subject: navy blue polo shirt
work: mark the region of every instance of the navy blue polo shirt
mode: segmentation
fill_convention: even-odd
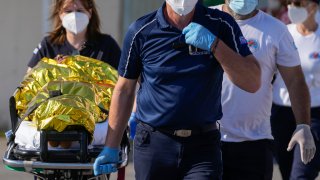
[[[223,74],[223,69],[212,54],[208,53],[192,55],[189,54],[188,47],[177,48],[173,48],[173,44],[179,42],[184,42],[184,36],[180,30],[170,25],[165,18],[163,12],[165,4],[156,11],[142,17],[131,24],[125,38],[118,70],[120,76],[129,79],[136,79],[141,75],[141,85],[137,95],[137,118],[142,121],[156,127],[168,127],[177,129],[198,127],[206,124],[213,123],[222,118],[221,103],[221,93]],[[251,53],[238,25],[231,16],[221,11],[214,9],[210,9],[198,4],[192,21],[202,25],[208,29],[214,34],[227,44],[230,48],[244,56],[250,55]]]
[[[84,44],[84,48],[80,51],[76,50],[67,40],[61,45],[54,44],[50,42],[50,40],[48,36],[44,38],[38,46],[34,49],[32,57],[28,64],[29,67],[34,67],[43,57],[54,58],[59,54],[64,55],[73,55],[78,54],[100,60],[104,61],[112,66],[117,69],[118,67],[121,52],[119,47],[115,40],[111,36],[104,34],[100,34],[96,41],[89,40]]]

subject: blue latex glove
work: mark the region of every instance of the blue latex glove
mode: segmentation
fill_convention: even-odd
[[[210,49],[212,44],[216,38],[216,36],[214,35],[207,29],[201,25],[193,22],[191,22],[188,26],[184,28],[182,32],[185,36],[185,39],[186,43],[192,45],[196,47],[204,50],[211,51]]]
[[[105,146],[96,159],[93,166],[95,176],[102,174],[109,174],[117,171],[117,164],[119,161],[119,156],[120,150],[116,148],[110,148],[106,146]]]
[[[130,117],[129,120],[130,134],[130,139],[134,139],[135,134],[136,130],[137,121],[136,120],[136,113],[134,112],[132,112]]]

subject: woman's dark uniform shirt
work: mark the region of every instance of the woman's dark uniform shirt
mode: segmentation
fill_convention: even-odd
[[[88,41],[84,43],[84,48],[80,51],[76,50],[75,48],[70,45],[68,41],[66,41],[61,45],[56,45],[51,43],[49,36],[45,37],[38,46],[34,49],[32,57],[28,64],[29,67],[34,67],[43,57],[54,58],[59,54],[64,55],[71,55],[80,54],[80,55],[104,61],[112,66],[117,69],[118,67],[121,52],[119,47],[115,40],[110,36],[105,34],[101,34],[96,41]]]

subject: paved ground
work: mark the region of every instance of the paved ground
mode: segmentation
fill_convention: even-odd
[[[1,137],[0,138],[0,154],[1,158],[0,169],[0,180],[29,180],[33,179],[33,176],[26,173],[21,172],[17,172],[6,170],[4,167],[2,160],[3,155],[6,149],[6,142],[5,138]],[[128,166],[127,168],[126,166],[126,180],[134,180],[134,175],[132,162],[130,162]],[[277,164],[275,164],[274,167],[274,171],[273,180],[281,180]],[[116,180],[117,175],[112,173],[111,180]],[[317,180],[320,180],[320,177],[318,177]]]

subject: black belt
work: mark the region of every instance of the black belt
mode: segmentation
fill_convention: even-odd
[[[190,129],[171,129],[160,127],[155,128],[141,121],[139,121],[143,126],[147,127],[152,128],[152,130],[161,132],[167,134],[173,135],[179,137],[189,137],[193,135],[197,135],[212,131],[218,129],[216,123],[208,124],[201,127]]]

